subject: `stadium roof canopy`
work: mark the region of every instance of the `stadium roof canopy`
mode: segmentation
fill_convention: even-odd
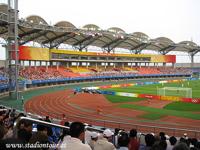
[[[62,21],[58,22],[54,25],[50,25],[40,16],[33,15],[27,17],[24,19],[18,19],[19,37],[19,44],[23,45],[31,41],[38,42],[46,47],[51,48],[59,47],[60,44],[66,44],[71,45],[76,48],[80,50],[84,49],[88,46],[95,46],[99,47],[108,52],[109,52],[116,48],[120,48],[127,49],[136,54],[141,53],[142,50],[154,50],[159,52],[162,54],[166,54],[171,51],[180,51],[187,52],[193,55],[200,51],[200,47],[193,42],[189,41],[183,41],[179,43],[175,43],[168,38],[164,37],[159,37],[155,39],[150,39],[150,37],[144,33],[140,32],[136,32],[128,34],[124,30],[117,27],[112,27],[106,30],[102,30],[100,27],[94,24],[89,24],[85,25],[81,28],[77,28],[76,26],[71,23],[67,21]],[[3,4],[0,4],[0,37],[7,39],[8,34],[7,25],[8,25],[7,18],[7,5]]]

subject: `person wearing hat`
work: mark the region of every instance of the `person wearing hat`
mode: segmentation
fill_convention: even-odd
[[[94,150],[94,145],[98,139],[98,133],[94,132],[91,132],[91,139],[89,143],[90,146],[92,150]]]
[[[115,134],[109,129],[105,129],[107,130],[104,130],[103,134],[103,138],[99,138],[94,145],[94,150],[116,150],[115,146],[112,144],[114,143],[108,142],[112,140],[112,136]]]

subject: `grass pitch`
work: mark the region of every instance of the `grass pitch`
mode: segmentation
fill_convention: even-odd
[[[200,120],[200,114],[195,114],[191,112],[185,111],[171,110],[156,108],[149,107],[147,106],[143,106],[131,104],[122,104],[120,105],[119,106],[119,107],[132,109],[137,110],[146,111],[144,112],[151,113],[147,116],[150,118],[154,118],[154,115],[155,116],[157,120],[160,117],[166,116],[170,115],[168,116],[173,116],[187,118],[198,120]],[[155,115],[156,113],[158,115]]]
[[[119,88],[115,88],[105,89],[109,91],[124,92],[131,93],[148,94],[152,94],[157,95],[157,88],[168,87],[182,87],[182,83],[183,85],[183,87],[190,88],[192,88],[192,97],[195,98],[200,98],[200,80],[197,80],[193,81],[188,81],[177,83],[164,83],[163,85],[161,84],[146,85],[136,86],[127,87]]]
[[[144,100],[147,98],[143,98],[131,97],[127,97],[119,96],[109,95],[105,95],[105,96],[110,102],[115,103],[120,103],[131,102],[135,102]]]
[[[150,107],[131,104],[125,104],[125,102],[136,101],[144,100],[146,99],[134,98],[127,97],[115,96],[105,95],[108,100],[114,103],[119,103],[119,107],[131,109],[146,111],[146,114],[137,117],[152,120],[156,120],[168,115],[173,116],[188,118],[198,120],[200,120],[200,114],[199,114],[195,112],[200,112],[200,104],[189,103],[183,102],[173,102],[167,105],[163,108],[154,108]],[[156,95],[157,93],[157,88],[168,87],[183,87],[192,88],[192,97],[195,98],[200,98],[200,80],[197,80],[193,81],[187,81],[179,83],[166,83],[162,85],[163,84],[146,85],[127,87],[119,88],[115,88],[105,89],[109,91],[124,92],[131,93],[148,94],[152,94]]]

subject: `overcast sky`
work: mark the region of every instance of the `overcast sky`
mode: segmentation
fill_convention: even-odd
[[[106,29],[110,27],[118,27],[124,30],[128,33],[137,32],[143,32],[150,36],[150,38],[154,38],[162,36],[166,36],[176,42],[179,42],[185,40],[192,40],[200,46],[200,0],[97,0],[53,0],[19,0],[19,14],[21,19],[30,15],[38,15],[45,19],[49,24],[54,24],[59,21],[65,20],[70,22],[77,27],[80,27],[92,23],[97,25],[103,29]]]
[[[128,33],[137,32],[142,32],[146,34],[151,38],[155,38],[163,36],[167,37],[177,43],[181,41],[187,40],[191,40],[200,45],[200,0],[98,0],[56,0],[19,0],[19,17],[24,18],[30,15],[38,15],[45,19],[48,23],[52,25],[59,21],[65,20],[70,22],[77,27],[81,27],[85,25],[90,23],[98,25],[101,29],[107,29],[111,27],[118,27],[124,30]],[[1,2],[6,0],[0,0]]]

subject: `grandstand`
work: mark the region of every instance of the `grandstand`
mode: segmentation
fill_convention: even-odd
[[[138,137],[143,134],[154,133],[152,135],[164,132],[170,136],[176,136],[178,140],[185,132],[188,136],[197,140],[195,144],[191,142],[193,146],[199,148],[200,137],[199,126],[200,121],[199,112],[200,98],[198,94],[200,68],[200,64],[194,62],[194,57],[200,50],[200,46],[191,41],[184,41],[176,43],[166,37],[159,37],[151,40],[149,36],[141,32],[136,32],[129,34],[120,28],[114,27],[104,30],[93,24],[88,24],[80,28],[67,21],[61,21],[53,25],[49,25],[41,16],[30,16],[26,18],[19,19],[17,12],[14,8],[10,8],[8,4],[0,4],[0,37],[9,43],[5,46],[9,55],[6,61],[0,62],[0,104],[3,105],[0,110],[2,119],[2,126],[14,133],[20,131],[20,122],[25,125],[27,120],[32,126],[32,132],[36,132],[35,124],[51,127],[53,132],[50,136],[52,141],[49,143],[58,143],[58,139],[63,131],[61,129],[69,130],[70,127],[63,126],[63,122],[69,122],[69,124],[76,121],[80,121],[86,124],[88,132],[92,131],[103,133],[105,128],[113,129],[118,128],[128,131],[133,128],[137,129],[139,133]],[[185,97],[180,93],[173,95],[153,95],[157,92],[156,88],[181,89],[184,85],[186,89],[190,89],[190,95]],[[191,64],[180,64],[176,64],[176,55],[167,54],[172,51],[185,52],[191,56]],[[175,105],[176,101],[181,106],[188,107],[183,110],[176,108],[171,109],[170,104]],[[144,50],[153,50],[159,54],[145,54],[141,52]],[[40,47],[34,47],[27,44],[31,42],[36,42],[43,46]],[[60,49],[60,44],[69,45],[74,48],[68,49]],[[89,46],[97,47],[102,50],[94,51],[88,49]],[[121,53],[116,49],[122,49],[127,51],[127,53]],[[113,144],[117,147],[115,139],[113,135]],[[58,134],[56,136],[56,128],[59,128]],[[126,90],[133,90],[129,94]],[[185,135],[184,140],[189,139]],[[13,26],[15,26],[13,33],[12,32]],[[49,116],[52,123],[49,123]],[[120,91],[122,88],[125,92]],[[15,120],[17,125],[14,125]],[[180,86],[176,88],[173,86]]]

